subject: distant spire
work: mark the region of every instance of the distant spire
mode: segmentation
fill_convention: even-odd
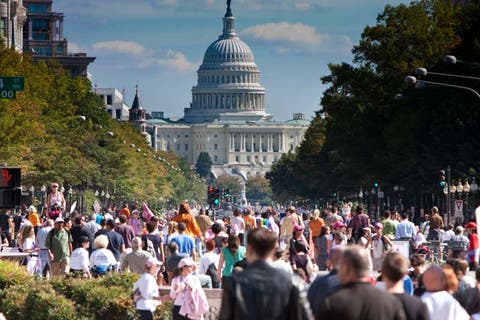
[[[142,104],[141,104],[138,92],[139,92],[139,89],[138,82],[135,87],[135,96],[132,105],[131,109],[134,110],[142,110],[143,108]]]
[[[229,17],[233,16],[231,9],[231,0],[227,0],[227,8],[226,12],[225,17]]]

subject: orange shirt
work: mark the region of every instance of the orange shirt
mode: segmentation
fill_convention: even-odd
[[[125,215],[128,220],[130,217],[130,210],[127,208],[123,208],[118,212],[118,216],[123,215]]]
[[[252,230],[256,228],[256,220],[254,216],[250,215],[247,215],[243,217],[244,221],[246,227],[250,228]]]
[[[183,214],[178,214],[172,218],[172,221],[174,221],[178,223],[181,222],[185,223],[186,227],[186,229],[185,233],[189,235],[194,236],[201,237],[202,235],[201,231],[196,221],[192,215],[188,213],[181,213]]]
[[[29,222],[31,223],[33,227],[41,226],[41,223],[38,214],[35,212],[31,212],[28,218]]]
[[[325,225],[325,223],[323,219],[321,218],[314,218],[310,220],[309,225],[311,232],[310,232],[312,237],[317,237],[320,235],[321,231],[321,230]]]

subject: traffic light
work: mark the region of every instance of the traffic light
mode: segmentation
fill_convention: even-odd
[[[0,188],[19,188],[21,185],[21,169],[19,168],[18,168],[5,167],[1,168],[1,179]]]
[[[379,187],[379,183],[378,182],[374,182],[374,185],[373,183],[374,188],[378,188]]]
[[[214,201],[215,193],[215,187],[213,186],[208,186],[207,191],[207,201],[209,205],[212,205]]]
[[[224,189],[222,191],[222,198],[225,199],[229,197],[230,197],[230,192],[228,188]]]
[[[219,188],[215,188],[214,196],[213,200],[213,204],[215,205],[219,205],[220,203],[220,190]]]
[[[440,170],[439,184],[441,188],[445,188],[447,185],[447,184],[445,176],[445,170]]]
[[[21,168],[6,167],[2,167],[0,176],[0,208],[4,208],[9,209],[21,204]]]

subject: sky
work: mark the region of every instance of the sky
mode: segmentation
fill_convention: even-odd
[[[64,34],[68,41],[70,53],[84,52],[97,58],[89,67],[93,84],[101,88],[116,88],[125,91],[126,104],[131,105],[138,83],[141,102],[148,111],[164,111],[166,117],[177,119],[183,117],[183,110],[191,103],[191,88],[197,84],[197,72],[207,48],[222,32],[226,0],[55,0],[52,11],[64,13]],[[300,112],[306,114],[307,119],[311,119],[320,107],[321,95],[326,88],[319,79],[329,74],[328,63],[352,62],[351,48],[358,43],[365,25],[373,26],[386,5],[398,5],[410,1],[394,0],[389,1],[375,0],[231,0],[237,35],[253,50],[256,63],[260,70],[260,84],[267,89],[265,107],[275,120],[284,121],[292,118],[293,113]]]

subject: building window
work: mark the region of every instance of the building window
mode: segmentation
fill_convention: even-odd
[[[216,154],[214,157],[214,161],[217,162],[218,161],[218,157]]]
[[[247,156],[247,162],[250,162],[251,158],[250,160],[250,156]]]
[[[263,162],[264,162],[268,161],[266,160],[266,156],[263,156]]]
[[[216,134],[214,134],[214,138],[218,138],[218,135]]]
[[[107,95],[107,105],[112,105],[112,95]]]
[[[179,151],[180,151],[180,144],[176,144],[176,150]]]
[[[186,135],[185,134],[185,138],[188,138],[190,136]]]
[[[240,161],[239,160],[239,156],[237,156],[236,155],[235,160],[238,164]]]
[[[217,150],[218,149],[218,145],[216,144],[214,144],[214,150]]]
[[[290,146],[290,151],[293,151],[294,147],[292,143]]]
[[[189,150],[188,149],[188,144],[185,144],[185,151]]]
[[[121,110],[116,110],[116,119],[121,119]]]

